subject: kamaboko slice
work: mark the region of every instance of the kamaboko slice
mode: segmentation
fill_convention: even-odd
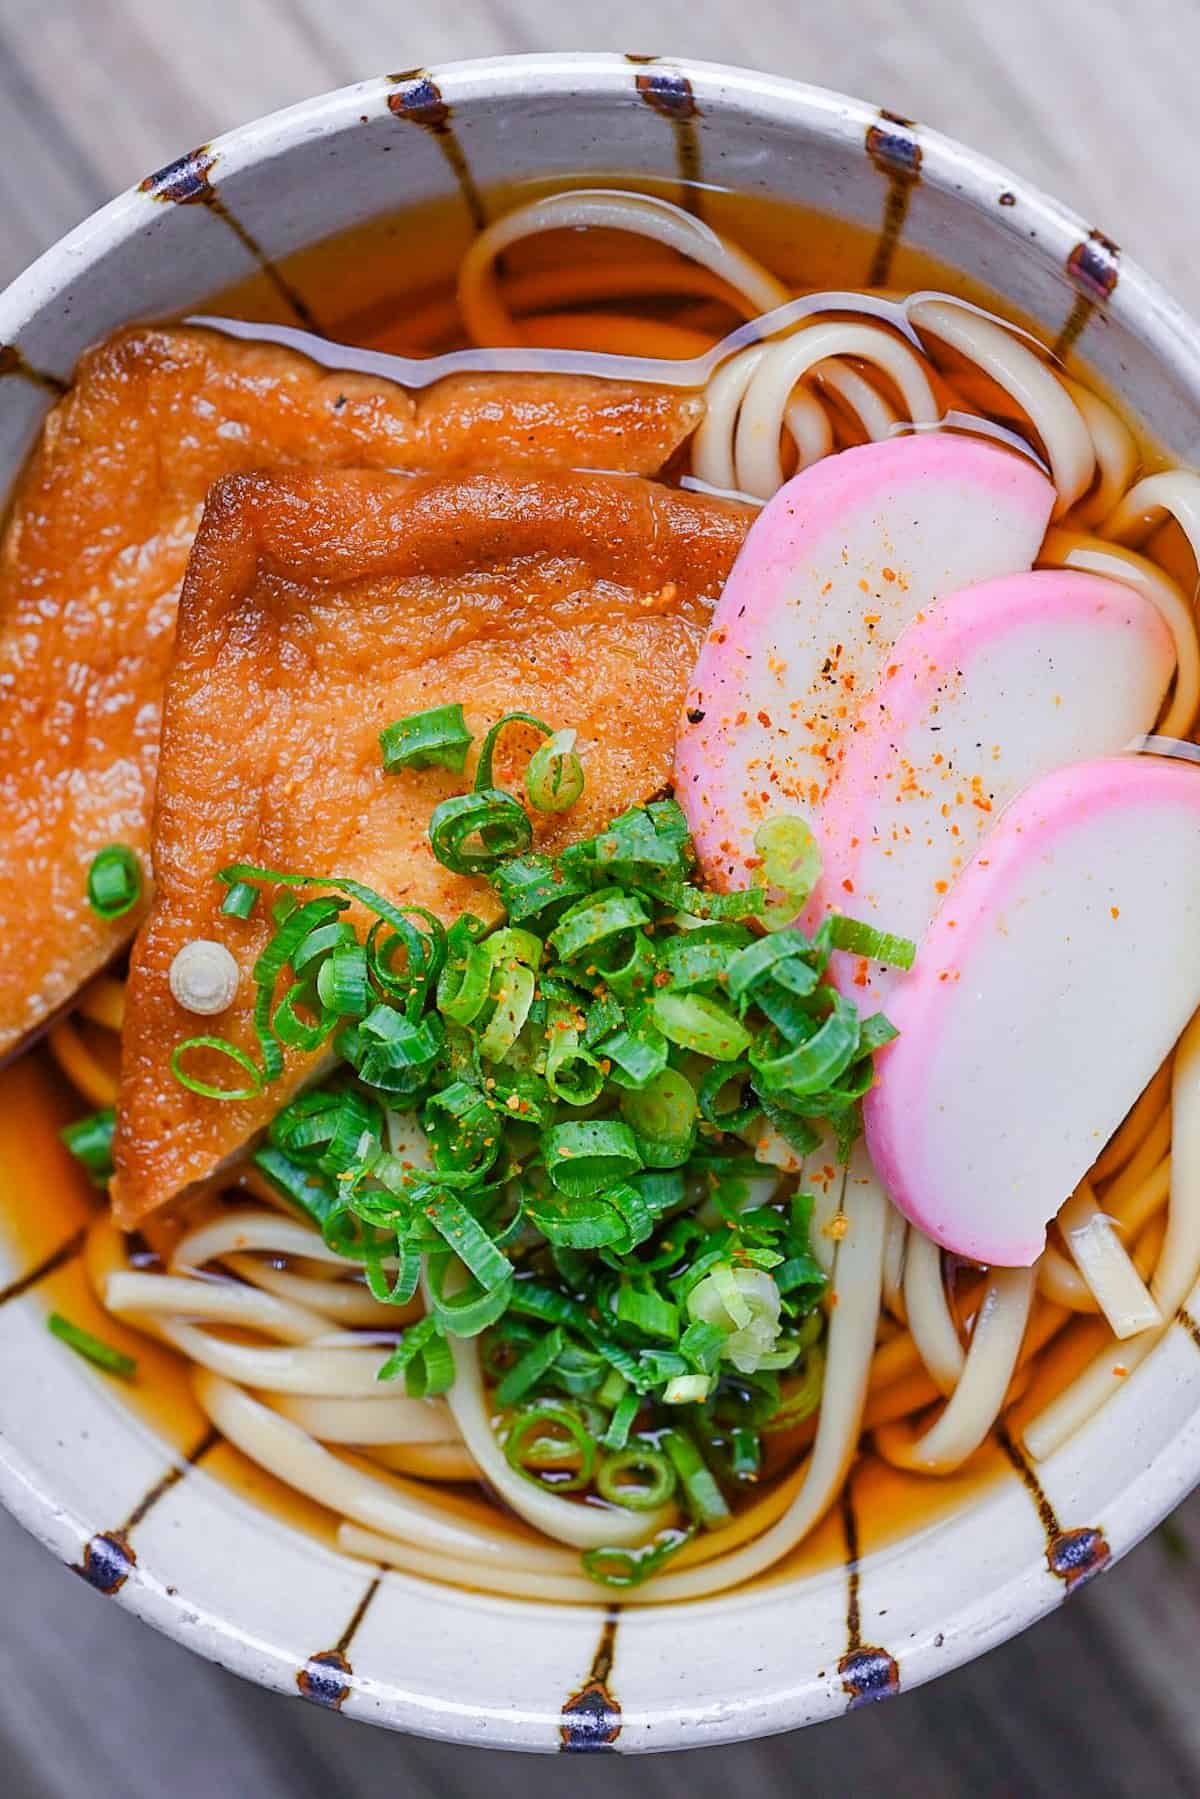
[[[919,944],[938,905],[953,901],[955,881],[997,822],[1002,809],[1028,782],[1070,763],[1118,752],[1153,728],[1175,665],[1172,636],[1153,603],[1121,583],[1085,574],[1048,570],[986,582],[940,601],[902,634],[864,707],[816,825],[825,867],[806,922],[834,910]],[[837,984],[867,1012],[885,1006],[899,972],[863,955],[837,954],[833,966]]]
[[[676,749],[675,781],[707,878],[720,887],[741,886],[755,865],[754,836],[760,822],[780,812],[816,816],[838,767],[854,717],[901,632],[940,598],[973,583],[1029,570],[1036,556],[1054,501],[1054,489],[1031,461],[993,443],[961,435],[923,434],[854,448],[816,464],[786,484],[756,519],[723,592],[691,680]]]
[[[1200,769],[1166,757],[1129,755],[1080,763],[1037,780],[1013,801],[932,922],[913,970],[893,990],[886,1009],[901,1034],[880,1055],[878,1082],[865,1101],[867,1147],[894,1201],[911,1221],[946,1248],[983,1264],[1029,1266],[1043,1249],[1046,1223],[1057,1213],[1200,1005]]]

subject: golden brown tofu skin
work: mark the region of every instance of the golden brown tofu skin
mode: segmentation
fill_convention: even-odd
[[[699,421],[700,399],[657,388],[572,377],[493,375],[455,376],[414,393],[377,378],[327,372],[293,351],[189,327],[138,327],[123,331],[82,359],[72,392],[52,411],[17,490],[0,549],[0,909],[7,947],[0,959],[0,1057],[39,1026],[127,941],[141,913],[106,923],[91,912],[85,897],[87,869],[96,850],[115,840],[146,852],[158,746],[161,690],[172,642],[178,591],[208,489],[222,477],[269,463],[440,471],[495,465],[549,469],[583,466],[656,473]]]
[[[464,910],[495,917],[496,899],[486,881],[450,874],[432,857],[426,828],[434,806],[471,785],[474,752],[463,775],[439,768],[384,774],[377,733],[393,720],[432,706],[460,700],[477,743],[489,723],[515,707],[578,732],[586,770],[585,794],[567,815],[533,814],[535,845],[551,852],[663,788],[671,771],[675,727],[691,666],[751,514],[733,503],[680,493],[632,477],[482,474],[459,480],[285,472],[237,477],[218,484],[208,503],[184,587],[176,653],[167,690],[153,849],[158,891],[135,945],[129,986],[115,1152],[117,1217],[126,1225],[217,1170],[256,1134],[312,1072],[319,1058],[289,1052],[285,1076],[257,1100],[230,1103],[194,1096],[171,1073],[172,1050],[184,1038],[215,1030],[254,1055],[252,967],[272,929],[265,903],[248,922],[220,916],[219,867],[243,861],[294,872],[349,876],[450,920]],[[196,938],[218,939],[234,952],[243,974],[233,1008],[215,1020],[198,1019],[172,999],[167,972],[179,947]],[[517,792],[536,734],[515,725],[500,739],[493,779]],[[237,1069],[198,1059],[202,1077],[238,1085]]]

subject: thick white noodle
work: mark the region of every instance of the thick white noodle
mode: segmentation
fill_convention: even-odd
[[[322,1398],[370,1398],[380,1392],[378,1372],[385,1358],[379,1348],[287,1347],[261,1347],[228,1342],[180,1319],[146,1313],[144,1325],[197,1365],[238,1383],[270,1393],[284,1393]]]
[[[271,1408],[321,1442],[366,1446],[421,1443],[458,1443],[458,1430],[444,1400],[411,1398],[381,1389],[379,1397],[360,1399],[323,1399],[302,1395],[279,1395],[271,1400]]]
[[[171,1257],[171,1270],[196,1270],[233,1252],[253,1251],[335,1265],[349,1272],[357,1271],[358,1265],[327,1246],[313,1227],[266,1208],[247,1208],[225,1210],[217,1217],[196,1227],[179,1240]]]
[[[1068,510],[1091,485],[1096,459],[1091,435],[1085,420],[1059,377],[1004,325],[974,309],[947,299],[919,298],[908,307],[909,320],[922,332],[928,331],[976,364],[1013,398],[1033,424],[1046,451],[1058,495],[1055,517]]]
[[[1098,1302],[1076,1265],[1052,1244],[1048,1244],[1036,1264],[1038,1292],[1054,1303],[1077,1312],[1095,1314],[1099,1311]]]
[[[834,1226],[842,1211],[842,1180],[840,1170],[831,1182],[815,1181],[810,1189],[813,1201],[810,1230],[810,1245],[815,1258],[825,1274],[831,1277],[836,1260],[838,1240]]]
[[[1146,558],[1132,551],[1093,537],[1057,528],[1048,532],[1038,559],[1040,566],[1066,568],[1099,575],[1128,584],[1157,606],[1173,637],[1176,656],[1175,682],[1168,707],[1156,729],[1165,737],[1184,737],[1192,727],[1200,704],[1200,653],[1194,609],[1188,604],[1177,584]]]
[[[1099,527],[1101,537],[1136,544],[1140,543],[1167,517],[1174,517],[1182,529],[1196,558],[1200,564],[1200,475],[1187,470],[1176,469],[1147,476],[1130,489]]]
[[[573,1573],[544,1569],[511,1569],[438,1555],[433,1557],[416,1545],[377,1534],[352,1523],[343,1523],[338,1529],[338,1546],[345,1552],[375,1564],[385,1564],[415,1576],[456,1586],[529,1601],[587,1604],[602,1608],[611,1604],[613,1594],[578,1570]],[[623,1605],[629,1595],[622,1591],[619,1596]]]
[[[1081,1428],[1157,1346],[1187,1298],[1200,1270],[1200,1013],[1185,1030],[1176,1053],[1172,1084],[1172,1137],[1171,1182],[1166,1233],[1150,1288],[1166,1325],[1160,1329],[1147,1331],[1125,1343],[1119,1352],[1107,1349],[1094,1359],[1082,1375],[1026,1426],[1022,1440],[1035,1460],[1044,1460]]]
[[[796,386],[784,410],[783,423],[796,446],[797,470],[802,470],[825,458],[833,450],[834,444],[832,425],[828,412],[816,395],[803,386]]]
[[[1076,404],[1090,433],[1096,464],[1096,483],[1094,489],[1076,508],[1076,517],[1081,523],[1092,524],[1107,517],[1129,487],[1138,463],[1138,450],[1134,436],[1114,408],[1085,386],[1064,375],[1058,377]]]
[[[837,393],[845,404],[857,417],[868,439],[873,442],[886,440],[893,432],[899,421],[895,410],[870,382],[854,368],[835,358],[817,365],[812,373],[817,380]]]
[[[835,1498],[856,1451],[880,1311],[882,1258],[887,1204],[882,1188],[864,1158],[855,1157],[843,1201],[849,1227],[837,1246],[824,1387],[816,1437],[800,1485],[786,1511],[764,1534],[715,1562],[673,1571],[669,1565],[650,1585],[647,1598],[653,1602],[700,1597],[742,1583],[776,1562],[807,1534]],[[621,1596],[635,1603],[639,1588]]]
[[[827,320],[812,324],[771,346],[752,374],[740,410],[734,439],[738,489],[768,499],[784,480],[778,445],[788,403],[795,386],[827,357],[852,356],[879,367],[897,385],[911,421],[920,424],[935,424],[941,415],[921,359],[900,339],[882,327],[838,320]]]
[[[786,303],[791,293],[757,261],[684,210],[655,196],[594,188],[540,198],[499,218],[476,238],[460,264],[458,288],[459,308],[469,335],[479,345],[520,344],[523,335],[500,298],[495,270],[496,258],[516,242],[552,230],[609,229],[647,237],[710,270],[741,297],[746,319]]]
[[[752,376],[767,352],[767,345],[756,345],[729,359],[712,376],[705,390],[705,414],[692,441],[692,466],[695,476],[708,486],[731,492],[738,488],[733,446],[738,412]]]
[[[1071,1255],[1117,1339],[1122,1341],[1163,1322],[1160,1312],[1121,1241],[1110,1217],[1102,1212],[1086,1179],[1058,1214],[1057,1223]]]
[[[500,1529],[488,1529],[400,1476],[368,1473],[329,1452],[296,1425],[228,1381],[200,1371],[193,1378],[198,1403],[224,1436],[249,1458],[318,1503],[373,1530],[414,1543],[430,1557],[442,1554],[513,1569],[542,1567],[553,1551],[540,1544],[527,1544]],[[570,1558],[563,1558],[563,1572],[570,1570]]]
[[[248,1254],[235,1253],[225,1256],[225,1263],[239,1278],[281,1298],[320,1312],[325,1318],[346,1326],[376,1325],[385,1329],[393,1329],[407,1321],[420,1306],[397,1307],[375,1300],[364,1283],[358,1280],[340,1281],[295,1274]]]
[[[922,1232],[912,1229],[909,1236],[905,1275],[905,1299],[910,1330],[926,1369],[942,1393],[948,1395],[954,1391],[963,1373],[966,1356],[946,1298],[940,1247]]]
[[[904,1279],[909,1229],[907,1221],[894,1206],[889,1205],[886,1223],[882,1273],[883,1300],[887,1310],[903,1324],[908,1319],[904,1292]]]
[[[725,363],[711,379],[705,391],[705,415],[693,439],[692,464],[695,476],[707,485],[727,492],[742,492],[734,451],[739,410],[753,375],[773,346],[760,345],[749,348]],[[833,429],[826,410],[817,396],[803,386],[796,386],[785,408],[782,421],[795,444],[798,468],[806,468],[830,453],[833,447]]]
[[[679,1516],[673,1503],[647,1513],[577,1504],[537,1484],[512,1469],[492,1427],[475,1340],[448,1335],[447,1340],[455,1362],[455,1380],[445,1398],[464,1441],[480,1469],[481,1475],[513,1511],[547,1536],[580,1549],[640,1546]]]
[[[423,1481],[478,1484],[478,1468],[458,1436],[453,1441],[429,1443],[391,1443],[364,1447],[360,1453],[372,1464],[402,1475],[417,1478]]]
[[[883,1429],[877,1436],[882,1450],[891,1461],[929,1474],[950,1472],[964,1461],[982,1444],[1000,1411],[1017,1362],[1035,1287],[1034,1268],[993,1269],[979,1308],[961,1376],[941,1414],[916,1441],[909,1442],[907,1422]]]
[[[309,1343],[329,1332],[329,1319],[307,1308],[229,1279],[201,1279],[141,1272],[114,1272],[109,1276],[104,1300],[108,1310],[125,1319],[147,1313],[197,1321],[230,1324],[252,1329],[294,1346]]]

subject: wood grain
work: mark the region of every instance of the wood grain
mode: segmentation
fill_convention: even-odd
[[[112,193],[228,126],[321,90],[392,68],[505,51],[580,48],[670,52],[760,66],[855,93],[966,139],[1065,198],[1164,279],[1186,305],[1200,289],[1200,233],[1194,224],[1194,71],[1200,59],[1200,9],[1186,0],[1005,0],[841,0],[835,7],[738,0],[520,0],[455,0],[440,7],[388,0],[4,0],[0,18],[0,277],[6,280]],[[158,1637],[55,1565],[8,1517],[0,1516],[5,1628],[0,1634],[0,1792],[20,1799],[211,1799],[358,1799],[383,1793],[537,1795],[570,1787],[582,1799],[635,1782],[644,1799],[883,1793],[941,1799],[1088,1793],[1091,1799],[1189,1799],[1200,1790],[1200,1716],[1191,1679],[1200,1620],[1200,1496],[1131,1557],[1032,1632],[932,1687],[795,1738],[626,1765],[606,1759],[562,1765],[439,1747],[368,1731],[248,1686]]]

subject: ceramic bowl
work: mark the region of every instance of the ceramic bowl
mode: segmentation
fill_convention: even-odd
[[[571,1609],[512,1603],[461,1593],[342,1558],[214,1479],[212,1441],[201,1437],[182,1458],[123,1406],[118,1393],[46,1333],[48,1297],[80,1248],[75,1236],[35,1256],[5,1248],[0,1287],[0,1496],[33,1533],[98,1589],[190,1647],[259,1682],[367,1721],[464,1742],[534,1750],[675,1749],[790,1729],[913,1686],[974,1656],[1036,1619],[1136,1542],[1200,1477],[1200,1352],[1187,1314],[1089,1429],[1036,1471],[1009,1445],[1005,1471],[967,1503],[883,1549],[860,1539],[854,1491],[824,1526],[822,1556],[768,1585],[678,1611]],[[149,176],[58,244],[0,297],[0,467],[6,484],[79,352],[131,317],[171,315],[258,268],[278,281],[277,261],[302,244],[410,201],[457,195],[465,233],[478,223],[488,189],[538,173],[587,177],[621,167],[672,181],[681,174],[794,198],[870,229],[877,279],[899,241],[921,246],[1007,297],[1058,344],[1082,340],[1087,356],[1183,460],[1194,454],[1200,417],[1200,341],[1192,324],[1104,235],[1002,169],[935,133],[859,102],[765,75],[663,59],[555,55],[474,62],[371,80],[247,126]]]

